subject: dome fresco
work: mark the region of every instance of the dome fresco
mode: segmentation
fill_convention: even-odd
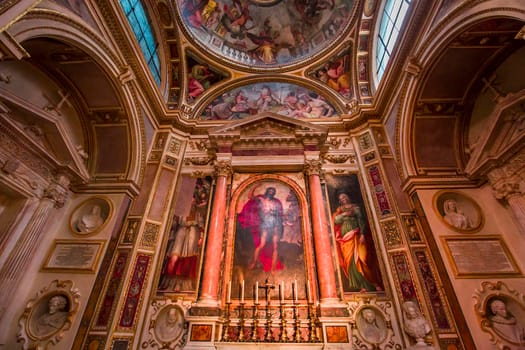
[[[298,118],[315,119],[336,117],[338,113],[332,104],[327,99],[315,92],[303,87],[294,84],[277,82],[266,82],[262,83],[253,83],[229,90],[214,100],[204,109],[199,118],[202,120],[234,120],[241,119],[264,112],[272,112],[294,118]]]
[[[339,37],[346,27],[351,17],[354,0],[195,0],[177,0],[177,5],[186,29],[202,47],[221,56],[229,62],[242,66],[261,68],[275,68],[300,62],[326,48]]]

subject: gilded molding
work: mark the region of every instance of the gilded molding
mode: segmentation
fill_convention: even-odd
[[[354,154],[328,154],[323,157],[323,158],[329,162],[332,163],[339,164],[344,163],[350,160],[350,163],[355,163],[356,155]]]
[[[141,246],[145,248],[153,248],[157,242],[159,229],[160,227],[159,225],[147,222],[145,225],[141,240]]]
[[[202,166],[207,165],[215,158],[211,156],[204,156],[202,157],[189,157],[184,159],[184,164],[190,166],[188,165],[193,165]]]

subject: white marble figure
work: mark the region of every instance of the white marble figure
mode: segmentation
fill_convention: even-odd
[[[457,205],[456,200],[452,199],[448,199],[443,203],[444,211],[445,215],[444,216],[445,221],[449,224],[459,229],[470,229],[473,225],[471,219],[466,215],[463,212]]]
[[[416,343],[414,348],[418,348],[423,347],[428,348],[425,339],[426,335],[430,333],[431,329],[430,325],[420,311],[418,307],[414,302],[410,301],[405,301],[402,306],[403,311],[404,329],[407,334],[415,339]]]
[[[69,314],[66,309],[67,303],[67,299],[62,295],[55,295],[49,299],[48,304],[48,308],[47,312],[38,317],[34,323],[33,327],[32,327],[36,335],[40,337],[49,335],[58,332],[64,325],[67,318]]]
[[[83,215],[78,219],[77,226],[78,231],[82,233],[89,233],[93,232],[99,228],[104,222],[104,220],[101,215],[101,207],[98,205],[93,205],[90,212]]]

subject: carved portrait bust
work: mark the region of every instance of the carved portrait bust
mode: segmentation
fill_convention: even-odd
[[[162,342],[170,342],[175,340],[179,338],[184,328],[184,317],[182,311],[179,307],[175,306],[169,306],[161,310],[156,320],[154,328],[154,332],[157,339]]]
[[[473,199],[459,192],[446,191],[437,194],[434,200],[434,205],[439,217],[447,226],[456,231],[463,232],[474,232],[480,229],[483,222],[483,218],[480,207],[478,205]]]
[[[69,302],[67,296],[61,294],[57,294],[41,301],[41,305],[34,311],[36,311],[32,316],[29,323],[32,333],[37,337],[47,337],[61,330],[63,326],[64,326],[69,315]]]
[[[488,318],[492,327],[497,334],[505,340],[511,343],[524,346],[525,344],[525,324],[515,316],[509,308],[509,306],[504,298],[498,297],[494,297],[488,301],[487,308],[487,312]]]
[[[90,235],[99,232],[108,220],[111,215],[111,206],[109,201],[103,198],[97,197],[93,197],[80,204],[73,212],[70,219],[70,225],[73,232],[78,235]]]
[[[426,335],[430,333],[431,328],[428,322],[422,314],[417,304],[411,301],[405,301],[402,306],[403,311],[404,329],[407,334],[415,339],[418,345],[425,345],[424,340]]]

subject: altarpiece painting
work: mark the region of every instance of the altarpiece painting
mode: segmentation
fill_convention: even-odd
[[[306,294],[305,287],[306,282],[303,240],[303,221],[302,206],[297,192],[288,184],[277,180],[266,179],[249,184],[242,192],[235,204],[235,236],[232,279],[232,296],[242,298],[240,286],[243,282],[247,286],[255,286],[257,282],[262,285],[266,281],[275,284],[283,285],[283,297],[289,299],[294,297],[304,298]],[[254,293],[250,288],[243,297],[247,299],[254,299]],[[295,291],[291,290],[294,285]]]

